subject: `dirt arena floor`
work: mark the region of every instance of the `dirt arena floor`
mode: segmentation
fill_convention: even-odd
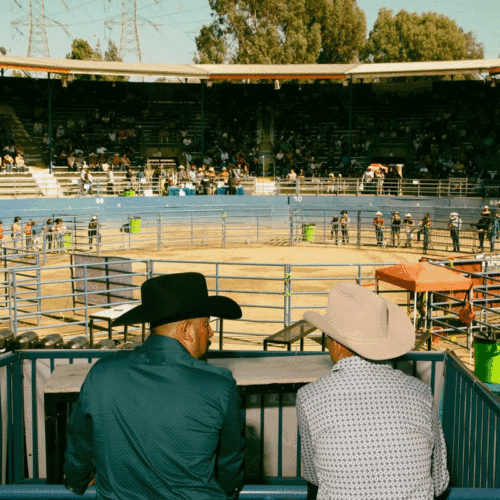
[[[269,293],[269,304],[282,304],[283,290],[283,269],[285,264],[291,264],[294,281],[294,306],[299,308],[293,311],[292,322],[302,318],[302,309],[326,305],[326,295],[309,295],[311,287],[327,292],[337,278],[349,276],[357,277],[359,268],[342,266],[335,268],[331,264],[373,264],[418,262],[424,255],[412,249],[374,247],[358,249],[354,246],[339,246],[304,242],[295,246],[245,245],[228,248],[196,247],[154,249],[114,251],[108,255],[139,259],[190,261],[189,264],[155,263],[155,272],[174,272],[194,270],[210,275],[214,273],[214,266],[207,262],[220,262],[219,273],[225,277],[221,288],[245,307],[244,314],[250,314],[261,305],[262,295],[253,295],[249,292],[242,293],[238,284],[246,276],[261,276],[264,281],[255,281],[255,291]],[[231,335],[231,324],[224,324],[224,350],[263,350],[263,337],[279,330],[278,326],[273,328],[272,321],[282,322],[284,318],[274,315],[272,309],[258,319],[271,322],[261,329],[259,324],[250,323],[243,328],[246,334]],[[445,340],[434,338],[432,350],[453,350],[469,368],[473,370],[473,360],[469,351]],[[312,334],[305,342],[304,350],[320,350],[320,336]],[[44,271],[43,280],[58,282],[62,277],[63,269],[51,270]],[[51,258],[47,265],[67,265],[69,257],[64,255]],[[61,292],[61,284],[54,283],[44,288],[43,296]],[[433,252],[424,257],[442,259],[450,254],[442,252]],[[49,299],[53,304],[45,304],[43,308],[64,306],[60,299]],[[217,333],[212,340],[212,349],[218,348],[219,339]],[[69,326],[63,336],[67,338],[76,334]],[[465,335],[453,338],[459,343],[466,344]],[[141,338],[136,330],[131,336],[132,340]],[[373,270],[366,269],[363,275],[373,275]],[[269,346],[270,350],[284,349],[279,346]],[[314,277],[325,277],[329,279],[315,281]],[[105,334],[102,330],[95,335],[102,338]],[[298,342],[291,347],[295,350],[299,348]],[[266,333],[256,334],[257,329]],[[213,287],[213,281],[209,281],[209,287]],[[261,264],[256,267],[249,264]],[[240,324],[237,330],[242,331]],[[368,280],[366,286],[371,286]]]

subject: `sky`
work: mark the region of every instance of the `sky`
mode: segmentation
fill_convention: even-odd
[[[139,20],[139,36],[143,62],[178,63],[191,64],[196,50],[195,39],[201,27],[211,22],[211,10],[207,0],[137,0]],[[51,58],[64,58],[70,50],[72,39],[83,38],[94,47],[99,43],[102,49],[107,48],[107,40],[112,39],[119,47],[121,32],[120,23],[122,0],[31,0],[34,5],[43,2],[47,26],[46,30]],[[452,18],[465,32],[472,31],[476,36],[476,40],[484,44],[485,58],[500,58],[500,0],[494,0],[399,0],[357,0],[358,6],[365,12],[367,24],[367,36],[375,23],[379,9],[384,7],[392,10],[394,14],[404,9],[411,13],[436,12]],[[4,0],[0,0],[0,47],[5,47],[9,55],[26,56],[28,47],[30,0]],[[124,57],[125,61],[138,61],[136,57],[129,55]]]

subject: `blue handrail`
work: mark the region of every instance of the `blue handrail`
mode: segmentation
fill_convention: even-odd
[[[83,496],[78,496],[67,490],[64,486],[56,485],[52,486],[46,485],[11,485],[11,486],[0,486],[0,500],[73,500],[80,498],[87,500],[95,499],[97,497],[95,487],[91,487]],[[253,485],[244,487],[240,494],[240,500],[280,500],[291,499],[305,500],[307,496],[307,490],[306,486],[270,486]],[[500,489],[449,488],[444,497],[447,500],[487,500],[498,499],[500,494]]]

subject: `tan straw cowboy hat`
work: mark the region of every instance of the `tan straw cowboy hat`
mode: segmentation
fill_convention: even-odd
[[[413,325],[403,308],[375,293],[355,284],[350,283],[337,285],[330,291],[326,313],[322,315],[314,311],[305,311],[304,319],[341,344],[365,358],[375,360],[384,360],[398,357],[408,352],[413,348],[415,341],[415,333]]]

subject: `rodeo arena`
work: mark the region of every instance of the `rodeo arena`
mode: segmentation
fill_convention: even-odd
[[[0,102],[0,244],[2,271],[0,275],[0,499],[76,499],[62,484],[67,422],[88,371],[96,361],[142,345],[150,334],[150,323],[116,326],[112,321],[141,303],[141,284],[153,277],[194,271],[205,275],[209,293],[235,299],[243,312],[241,320],[212,318],[213,339],[207,362],[231,369],[240,391],[246,434],[244,476],[240,499],[307,499],[295,402],[298,390],[332,370],[324,333],[302,316],[309,308],[325,315],[331,287],[351,282],[390,300],[411,320],[415,334],[413,350],[390,360],[392,366],[429,384],[444,433],[449,483],[442,499],[500,499],[500,195],[500,59],[411,63],[324,65],[177,65],[27,58],[1,55]],[[76,74],[163,78],[162,83],[78,80]],[[14,78],[3,74],[12,69],[36,72],[41,78]],[[93,485],[82,498],[97,498]],[[437,81],[434,75],[447,75],[453,78]]]

